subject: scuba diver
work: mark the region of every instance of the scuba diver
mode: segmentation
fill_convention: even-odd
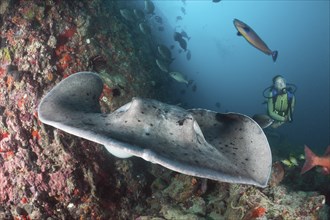
[[[263,93],[264,97],[268,99],[267,104],[267,111],[268,115],[273,121],[270,127],[276,128],[285,123],[286,122],[293,122],[293,114],[295,102],[295,98],[294,94],[296,90],[296,86],[293,84],[287,84],[285,80],[281,75],[277,75],[272,79],[273,85],[265,89]],[[265,96],[265,92],[269,89],[269,96]]]

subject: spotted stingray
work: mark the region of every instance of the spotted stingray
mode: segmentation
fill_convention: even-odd
[[[272,159],[269,144],[261,127],[253,120],[247,116],[237,113],[228,113],[224,114],[203,109],[194,109],[186,110],[178,106],[167,104],[156,100],[140,98],[134,98],[128,103],[111,113],[107,114],[101,113],[99,103],[99,97],[102,93],[103,83],[98,74],[89,72],[79,72],[68,77],[55,86],[40,102],[38,112],[40,121],[69,133],[89,140],[104,145],[109,152],[118,157],[124,158],[131,156],[137,156],[153,163],[159,164],[169,169],[185,174],[224,182],[250,184],[262,187],[266,186],[270,175]]]

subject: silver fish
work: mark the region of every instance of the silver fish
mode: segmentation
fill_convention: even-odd
[[[123,17],[128,21],[135,21],[134,15],[131,10],[127,9],[122,9],[121,8],[120,13],[122,16]]]
[[[169,70],[168,64],[164,61],[162,60],[156,59],[156,63],[160,70],[162,70],[164,72],[168,72]]]
[[[145,0],[144,4],[145,2],[145,9],[148,14],[154,14],[155,7],[152,1],[148,0]]]
[[[165,45],[161,44],[160,44],[157,49],[158,49],[159,54],[163,57],[162,58],[168,61],[172,61],[172,57],[171,52]]]
[[[141,20],[145,19],[145,15],[144,12],[139,9],[134,9],[133,12],[137,20]]]
[[[189,82],[188,81],[182,73],[178,72],[170,72],[169,74],[172,78],[178,82],[187,84],[188,86]]]
[[[151,34],[151,30],[150,26],[144,23],[140,23],[139,26],[140,31],[144,34],[146,35],[150,35]]]

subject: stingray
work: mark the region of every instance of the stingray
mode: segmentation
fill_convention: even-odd
[[[136,97],[130,102],[108,114],[102,113],[100,109],[99,100],[104,85],[98,74],[90,72],[79,72],[68,77],[55,86],[41,101],[38,108],[39,121],[69,133],[86,139],[104,145],[109,152],[117,157],[124,158],[132,156],[140,157],[147,161],[159,164],[169,169],[185,174],[224,182],[248,184],[265,187],[268,181],[271,169],[272,157],[268,141],[261,127],[249,117],[238,113],[228,113],[224,114],[204,109],[193,109],[187,110],[175,105],[171,105],[155,100]]]

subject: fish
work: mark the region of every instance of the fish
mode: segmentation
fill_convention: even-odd
[[[149,14],[154,14],[155,7],[152,1],[148,0],[145,0],[144,4],[145,2],[145,9],[148,15]]]
[[[162,70],[164,72],[168,72],[169,71],[168,66],[168,64],[162,60],[158,59],[156,59],[156,63],[160,70]]]
[[[151,34],[151,30],[150,26],[144,23],[140,23],[139,26],[140,31],[144,34],[146,35],[150,35]]]
[[[298,164],[297,160],[294,156],[290,156],[289,159],[293,166],[298,166]]]
[[[182,37],[188,39],[186,40],[190,40],[192,38],[190,37],[189,37],[187,33],[183,30],[182,30],[180,34],[181,34]]]
[[[246,24],[243,22],[235,18],[233,22],[238,32],[237,35],[239,36],[243,36],[250,44],[261,51],[267,55],[271,55],[274,62],[276,62],[277,57],[278,55],[278,51],[272,51],[266,44],[257,34],[255,31]]]
[[[182,73],[178,72],[170,72],[169,74],[172,78],[178,82],[187,84],[188,86],[189,84],[189,83],[187,79],[186,79]]]
[[[144,20],[145,19],[145,15],[144,12],[139,9],[133,9],[133,12],[136,18],[136,19],[140,20]]]
[[[173,36],[174,40],[177,41],[181,40],[183,38],[181,33],[177,32],[175,32]]]
[[[159,16],[155,16],[155,19],[157,23],[162,24],[163,24],[163,21],[161,17]]]
[[[182,39],[178,41],[181,48],[185,51],[187,50],[187,43],[182,37]]]
[[[221,1],[222,0],[212,0],[212,2],[217,3]]]
[[[174,36],[174,40],[178,42],[179,42],[180,47],[186,51],[187,47],[187,43],[183,38],[182,34],[178,32],[175,32],[173,38]]]
[[[166,46],[162,44],[159,44],[157,48],[159,53],[162,57],[164,59],[170,62],[172,62],[174,59],[172,57],[171,51]]]
[[[191,58],[191,51],[189,49],[186,55],[186,59],[189,61]]]
[[[134,15],[131,10],[127,9],[122,9],[121,8],[120,13],[122,16],[123,17],[128,21],[135,21],[134,16]]]
[[[311,169],[316,166],[321,166],[323,174],[328,175],[330,174],[330,144],[327,148],[323,156],[316,156],[306,144],[304,148],[305,154],[305,162],[301,171],[301,174],[303,174]]]
[[[289,167],[292,167],[293,166],[290,160],[289,159],[285,159],[280,161],[285,165]]]
[[[270,126],[274,121],[274,118],[273,120],[270,116],[263,114],[257,114],[253,115],[252,119],[258,123],[260,127],[264,129]]]
[[[176,18],[176,22],[181,21],[183,19],[182,16],[177,16]]]
[[[186,11],[184,7],[181,7],[181,11],[185,16],[186,12]]]

